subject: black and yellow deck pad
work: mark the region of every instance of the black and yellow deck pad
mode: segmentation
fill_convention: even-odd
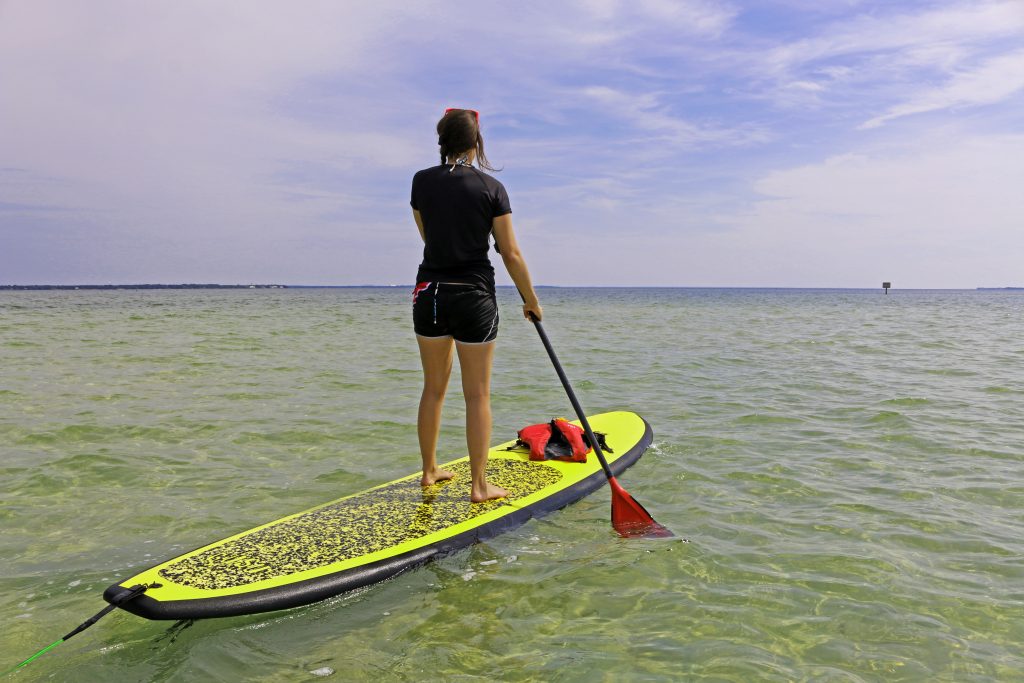
[[[558,510],[602,486],[606,477],[593,453],[586,463],[530,461],[526,452],[504,450],[512,441],[490,449],[487,479],[510,492],[505,499],[471,504],[468,457],[443,465],[457,476],[429,487],[420,486],[418,473],[284,518],[220,540],[164,562],[109,587],[103,597],[112,603],[131,587],[141,583],[151,586],[144,594],[121,605],[125,610],[150,619],[192,619],[256,613],[303,605],[382,580],[441,555],[524,524],[528,519]],[[611,452],[604,453],[616,476],[641,457],[653,438],[650,426],[640,416],[629,412],[611,412],[587,418],[595,431],[604,433]]]

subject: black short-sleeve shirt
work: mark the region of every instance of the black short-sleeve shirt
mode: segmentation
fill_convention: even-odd
[[[412,181],[411,206],[420,213],[424,228],[425,240],[423,259],[417,274],[417,282],[461,282],[481,284],[494,291],[494,271],[488,257],[489,241],[493,219],[511,212],[509,199],[505,188],[499,181],[471,166],[440,165],[417,172]]]

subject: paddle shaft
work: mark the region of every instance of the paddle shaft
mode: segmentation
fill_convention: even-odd
[[[654,537],[663,538],[675,536],[671,531],[654,520],[644,507],[621,487],[610,468],[594,433],[563,369],[540,321],[532,311],[527,311],[528,317],[534,324],[559,378],[600,463],[610,486],[612,495],[611,515],[613,528],[623,537]],[[525,305],[525,298],[520,290],[520,295]]]
[[[531,313],[530,318],[534,324],[559,378],[591,444],[606,476],[610,481],[614,481],[615,477],[610,468],[586,417],[584,412],[558,359],[541,322]]]

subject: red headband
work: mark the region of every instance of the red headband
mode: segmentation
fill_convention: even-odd
[[[479,125],[479,112],[475,110],[463,110],[456,108],[447,108],[444,112],[444,116],[454,111],[467,111],[471,112],[474,116]]]

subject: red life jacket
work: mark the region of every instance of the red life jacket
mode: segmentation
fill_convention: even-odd
[[[586,462],[587,454],[592,450],[586,442],[583,429],[561,418],[557,418],[548,423],[544,423],[528,426],[519,431],[517,445],[530,447],[530,460],[542,460],[551,459],[576,462]]]

